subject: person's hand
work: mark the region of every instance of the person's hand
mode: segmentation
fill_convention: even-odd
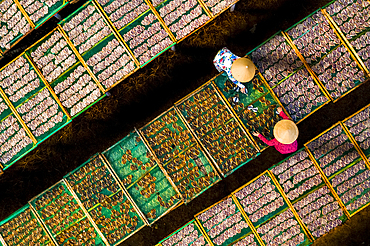
[[[281,111],[283,111],[282,107],[278,107],[277,110],[278,113],[280,114]]]
[[[260,133],[256,131],[252,132],[252,135],[258,137]]]
[[[245,88],[241,88],[240,91],[245,94],[246,92],[246,88],[244,87]]]

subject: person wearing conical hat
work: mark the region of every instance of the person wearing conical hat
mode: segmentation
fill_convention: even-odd
[[[256,68],[251,60],[247,58],[237,56],[225,47],[218,52],[213,61],[214,65],[219,72],[224,71],[232,82],[238,86],[241,92],[247,94],[248,91],[243,83],[251,81],[254,77]]]
[[[294,152],[297,150],[298,146],[297,140],[299,132],[298,133],[298,128],[294,122],[290,120],[288,116],[284,112],[280,106],[277,110],[279,114],[283,119],[278,122],[274,127],[273,134],[275,138],[271,140],[267,140],[263,135],[258,132],[252,132],[253,135],[260,138],[264,143],[270,146],[274,146],[281,154],[286,154]]]

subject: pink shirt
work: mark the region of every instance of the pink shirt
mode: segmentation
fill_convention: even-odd
[[[286,154],[291,153],[296,151],[298,147],[298,145],[297,141],[292,142],[294,143],[288,144],[283,144],[279,142],[276,139],[268,140],[262,135],[260,134],[257,136],[266,144],[270,146],[274,146],[278,152],[279,151],[282,154]],[[288,116],[282,111],[281,111],[279,115],[284,119],[290,120]]]

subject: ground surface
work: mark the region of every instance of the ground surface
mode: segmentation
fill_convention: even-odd
[[[139,128],[173,105],[178,100],[216,75],[217,71],[212,64],[212,59],[219,49],[225,46],[238,55],[243,55],[280,30],[285,30],[320,7],[327,4],[329,0],[241,0],[233,14],[227,11],[203,28],[176,46],[176,53],[169,50],[111,90],[112,96],[103,99],[61,130],[41,144],[34,150],[7,170],[0,178],[0,220],[4,219],[24,205],[31,199],[61,179],[68,173],[84,162],[92,155],[106,149],[128,134],[134,127]],[[270,147],[256,158],[188,204],[181,206],[161,219],[151,227],[146,227],[121,244],[133,246],[152,246],[192,219],[195,214],[215,203],[285,157]],[[300,135],[298,141],[301,147],[308,141],[338,121],[343,119],[370,103],[370,83],[366,83],[336,103],[330,103],[299,124]],[[314,245],[342,245],[370,245],[370,206],[353,217],[343,225],[316,241]],[[24,39],[0,61],[0,68],[56,26],[57,20],[54,18]],[[69,6],[61,12],[62,18],[71,13],[85,1],[81,1]]]

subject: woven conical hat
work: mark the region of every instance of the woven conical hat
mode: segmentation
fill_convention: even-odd
[[[284,144],[290,144],[294,142],[298,137],[299,132],[298,129],[298,128],[294,122],[290,120],[280,120],[274,127],[273,134],[277,141]]]
[[[231,71],[232,75],[237,81],[242,82],[247,82],[251,81],[255,74],[255,70],[256,70],[255,66],[251,60],[243,57],[244,58],[239,58],[233,62],[232,66],[231,67]]]

